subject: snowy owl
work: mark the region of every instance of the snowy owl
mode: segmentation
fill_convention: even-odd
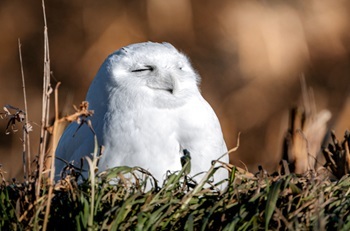
[[[118,166],[139,166],[149,171],[158,181],[163,182],[167,170],[174,171],[181,170],[181,158],[185,149],[191,156],[191,175],[206,171],[211,167],[212,162],[228,151],[226,146],[218,119],[212,108],[202,96],[198,87],[200,78],[194,70],[186,56],[180,52],[169,43],[160,43],[146,42],[126,46],[108,56],[100,68],[88,91],[86,99],[89,103],[89,108],[94,111],[91,121],[100,145],[105,147],[99,163],[99,171]],[[78,127],[78,123],[71,123],[63,134],[57,147],[56,156],[69,162],[73,161],[78,166],[82,157],[91,155],[94,149],[93,134],[87,126]],[[214,174],[214,181],[217,182],[228,177],[227,170],[221,169]],[[61,172],[66,163],[56,159],[56,173]],[[227,154],[220,161],[228,162]]]

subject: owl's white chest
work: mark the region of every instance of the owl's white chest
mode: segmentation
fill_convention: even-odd
[[[179,145],[176,128],[176,122],[173,114],[169,111],[150,109],[146,109],[136,111],[118,112],[113,115],[106,113],[103,136],[105,148],[106,158],[101,158],[101,167],[111,167],[123,165],[134,166],[143,166],[147,169],[153,166],[145,166],[145,163],[149,163],[153,160],[151,163],[163,163],[162,165],[170,170],[179,169],[180,164]]]
[[[122,107],[109,110],[105,114],[102,134],[105,151],[100,161],[99,168],[101,170],[117,166],[127,165],[128,166],[140,166],[149,171],[158,179],[162,179],[167,170],[176,171],[181,169],[180,157],[182,156],[182,149],[187,148],[190,152],[194,161],[193,168],[193,173],[208,170],[210,166],[210,161],[207,157],[213,155],[212,159],[226,151],[222,149],[222,137],[219,135],[218,139],[212,138],[218,136],[215,127],[220,128],[215,115],[203,99],[194,97],[182,106],[171,109],[167,108],[148,107],[142,105],[126,108]],[[203,142],[207,144],[203,146]]]

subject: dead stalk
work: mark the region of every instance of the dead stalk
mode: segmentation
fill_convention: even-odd
[[[45,8],[44,0],[42,0],[43,15],[44,21],[44,68],[43,85],[42,108],[41,134],[40,140],[39,161],[39,174],[37,182],[36,194],[36,198],[39,198],[40,188],[41,188],[42,176],[44,165],[44,158],[46,151],[46,146],[48,133],[47,128],[49,125],[49,111],[50,95],[52,91],[50,83],[50,63],[49,46],[47,24]],[[45,214],[43,225],[43,231],[46,231],[50,209],[52,194],[52,181],[50,185]]]
[[[58,140],[60,140],[55,136],[57,136],[57,132],[59,123],[61,122],[60,120],[58,110],[59,112],[58,99],[58,89],[61,83],[62,82],[58,82],[55,87],[54,95],[55,97],[55,121],[53,126],[52,139],[53,141],[51,149],[52,148],[51,160],[52,159],[51,164],[52,162],[51,169],[51,182],[53,182],[55,158],[55,154],[56,148],[58,144]]]
[[[22,83],[24,101],[25,113],[25,122],[23,132],[23,159],[24,177],[26,181],[28,179],[28,175],[31,171],[30,164],[31,156],[30,152],[30,148],[29,129],[28,131],[29,124],[29,120],[27,102],[26,91],[24,74],[22,57],[21,48],[21,43],[19,38],[18,41],[19,55],[21,71]]]
[[[55,173],[55,150],[57,146],[57,144],[55,143],[53,143],[53,149],[51,157],[52,161],[51,162],[50,179],[49,186],[47,203],[44,220],[44,223],[43,230],[46,230],[47,226],[48,219],[50,212],[51,202],[53,194],[54,179]],[[56,85],[55,90],[55,119],[53,131],[53,136],[55,136],[55,135],[59,121],[58,114],[58,89],[61,83],[59,81]],[[56,141],[55,137],[53,137],[54,142]]]
[[[48,37],[46,17],[45,9],[44,0],[42,2],[44,21],[44,68],[43,85],[42,108],[42,113],[41,128],[40,135],[39,158],[39,171],[36,190],[36,197],[39,198],[39,195],[41,186],[42,176],[46,146],[47,136],[48,119],[49,115],[49,107],[50,85],[50,67],[49,48]]]

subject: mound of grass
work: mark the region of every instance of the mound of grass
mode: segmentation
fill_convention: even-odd
[[[207,184],[196,183],[180,172],[168,174],[167,179],[162,187],[155,186],[153,177],[147,175],[141,168],[118,167],[101,174],[92,182],[90,178],[79,185],[74,177],[69,176],[57,183],[54,188],[49,218],[45,221],[45,213],[48,202],[48,185],[42,185],[39,198],[35,198],[35,181],[26,184],[10,183],[3,182],[0,189],[0,222],[1,230],[40,230],[46,221],[48,230],[61,230],[69,228],[75,230],[188,230],[259,230],[263,229],[276,230],[307,230],[312,229],[321,230],[325,229],[350,230],[350,224],[350,178],[346,176],[336,181],[331,181],[325,172],[310,172],[299,176],[294,174],[284,175],[277,174],[269,176],[262,171],[255,175],[247,173],[233,166],[230,170],[230,176],[227,181],[219,183],[229,183],[225,191],[217,190],[218,185],[206,186]],[[210,184],[210,173],[204,182]],[[209,172],[214,173],[217,168],[211,168]],[[133,179],[129,182],[130,174]]]

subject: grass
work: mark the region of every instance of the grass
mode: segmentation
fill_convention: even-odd
[[[270,176],[259,172],[255,176],[233,166],[229,170],[231,174],[227,180],[232,183],[228,185],[227,190],[221,191],[215,186],[207,188],[198,184],[193,187],[188,184],[182,171],[168,174],[167,179],[162,187],[153,187],[149,190],[145,190],[147,184],[153,183],[154,179],[145,171],[140,168],[132,168],[123,166],[115,168],[103,173],[96,177],[78,184],[76,178],[69,176],[62,180],[54,187],[49,218],[47,224],[48,230],[62,230],[67,227],[76,230],[181,230],[321,230],[327,229],[348,230],[350,226],[350,178],[345,176],[339,180],[330,180],[324,169],[320,172],[308,172],[303,175],[290,174],[284,175],[277,173]],[[35,181],[30,183],[2,183],[0,190],[0,211],[1,217],[0,224],[1,230],[18,230],[39,229],[43,227],[46,208],[49,199],[48,195],[49,185],[43,185],[40,191],[40,196],[35,199]],[[134,180],[128,181],[129,173],[133,173]],[[210,170],[215,172],[215,167]]]

